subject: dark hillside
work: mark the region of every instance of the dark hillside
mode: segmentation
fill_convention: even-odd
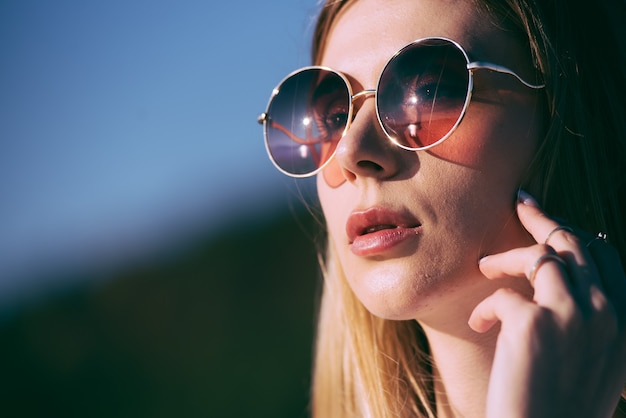
[[[314,229],[308,215],[288,214],[269,223],[246,225],[197,245],[173,258],[128,269],[98,285],[82,285],[18,311],[0,323],[0,416],[7,417],[306,417],[315,297],[319,281],[315,249],[309,232]]]

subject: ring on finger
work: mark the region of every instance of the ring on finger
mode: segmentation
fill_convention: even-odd
[[[586,247],[590,247],[593,243],[599,240],[603,242],[603,243],[607,243],[607,234],[603,232],[599,232],[597,235],[586,244]]]
[[[566,231],[572,233],[574,233],[573,229],[567,226],[561,225],[559,225],[551,231],[550,232],[547,236],[544,242],[545,245],[548,245],[548,242],[550,238],[551,238],[553,234],[561,230]]]
[[[566,262],[562,258],[557,255],[548,253],[543,255],[537,259],[530,270],[528,279],[534,287],[534,281],[538,270],[546,261],[550,260],[555,261],[559,263],[564,267],[566,267]]]

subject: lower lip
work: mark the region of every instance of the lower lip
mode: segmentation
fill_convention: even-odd
[[[355,255],[365,257],[370,256],[379,255],[388,251],[408,240],[410,240],[418,236],[420,232],[420,227],[408,228],[399,227],[392,229],[386,229],[356,237],[351,245],[351,250]]]

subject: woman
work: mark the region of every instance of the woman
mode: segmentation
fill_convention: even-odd
[[[371,417],[612,417],[626,382],[626,279],[622,265],[626,255],[624,215],[626,211],[626,34],[621,24],[626,18],[625,2],[597,0],[592,6],[577,1],[519,0],[392,0],[329,0],[322,8],[314,38],[313,61],[320,66],[295,72],[278,85],[262,118],[269,155],[280,170],[294,177],[317,175],[318,193],[326,222],[328,246],[324,262],[325,278],[319,317],[311,411],[318,417],[366,416]]]

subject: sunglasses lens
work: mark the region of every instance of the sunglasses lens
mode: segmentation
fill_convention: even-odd
[[[463,52],[451,42],[440,39],[431,39],[407,46],[390,61],[384,69],[379,82],[377,96],[378,110],[381,123],[387,134],[401,146],[411,149],[429,147],[446,138],[460,121],[469,92],[469,73],[467,69],[467,60]]]
[[[309,68],[296,73],[285,79],[275,91],[268,108],[265,126],[266,132],[266,146],[271,158],[280,169],[289,174],[297,176],[304,176],[314,173],[328,161],[334,153],[337,143],[345,131],[349,117],[351,97],[349,87],[341,76],[331,71],[317,68]]]

